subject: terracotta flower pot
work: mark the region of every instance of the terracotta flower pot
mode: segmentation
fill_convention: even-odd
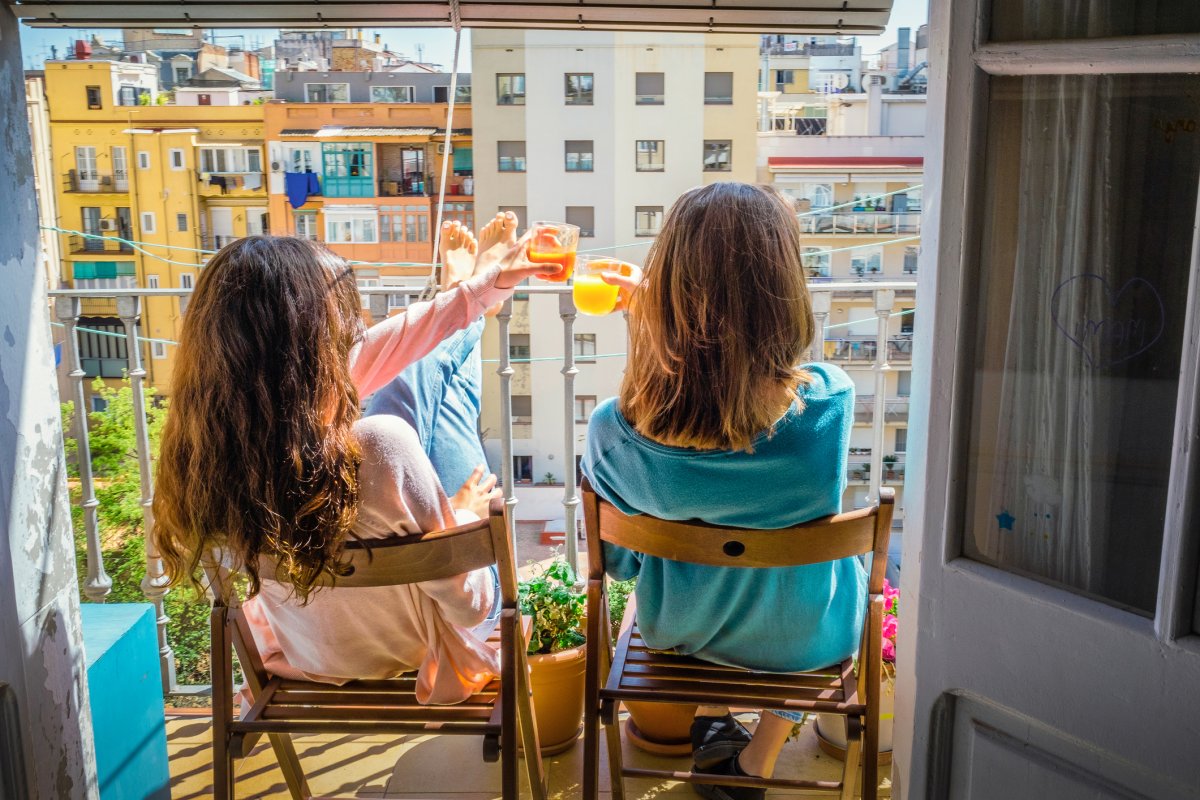
[[[626,734],[630,742],[640,749],[657,755],[672,756],[683,756],[691,754],[690,728],[696,709],[695,705],[633,701],[626,701],[622,703],[631,715],[626,724]]]
[[[582,732],[585,680],[585,645],[557,653],[528,656],[535,716],[543,756],[555,755],[570,748]]]
[[[820,748],[827,754],[840,760],[844,760],[847,742],[845,717],[834,714],[817,714],[816,731]],[[891,763],[895,691],[894,680],[884,679],[881,685],[880,710],[879,763],[886,764]]]

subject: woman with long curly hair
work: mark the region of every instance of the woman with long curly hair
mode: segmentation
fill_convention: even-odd
[[[472,630],[492,617],[497,591],[494,572],[486,569],[448,579],[407,586],[316,590],[320,578],[345,574],[344,547],[349,539],[371,539],[453,527],[458,514],[484,516],[496,482],[479,465],[452,497],[447,494],[413,426],[399,415],[360,416],[360,399],[379,390],[457,331],[472,327],[487,308],[507,298],[518,283],[546,267],[526,261],[526,240],[497,244],[479,255],[476,272],[426,303],[412,304],[404,313],[365,329],[353,268],[322,245],[297,238],[252,236],[226,246],[204,267],[184,319],[172,382],[171,407],[163,434],[154,501],[157,540],[171,584],[195,582],[203,561],[215,552],[246,575],[249,600],[243,607],[268,670],[279,677],[335,682],[366,678],[390,678],[418,668],[418,698],[425,703],[459,702],[499,672],[496,652],[485,644],[487,631]],[[259,556],[269,555],[280,564],[279,575],[260,575]]]
[[[608,275],[608,280],[631,292],[629,358],[619,397],[601,403],[591,416],[582,468],[597,493],[626,513],[758,529],[784,528],[841,511],[855,388],[845,372],[826,363],[799,364],[816,331],[802,265],[799,224],[791,204],[771,188],[738,183],[719,183],[688,191],[675,203],[647,257],[644,279]],[[857,558],[791,568],[722,568],[663,560],[605,544],[608,573],[620,581],[637,576],[637,615],[647,645],[728,665],[773,672],[803,671],[838,663],[856,651],[865,609],[866,572]],[[722,707],[700,706],[692,727],[694,770],[718,775],[770,777],[787,736],[802,717],[792,712],[763,712],[753,737]],[[693,784],[709,800],[761,800],[766,791],[754,787]]]

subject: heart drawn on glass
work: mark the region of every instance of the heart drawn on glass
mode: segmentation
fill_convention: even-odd
[[[1132,278],[1114,291],[1105,277],[1084,272],[1068,279],[1056,288],[1051,299],[1051,314],[1055,325],[1082,353],[1092,368],[1111,367],[1131,359],[1151,348],[1163,335],[1165,328],[1165,307],[1158,291],[1149,281],[1139,277]]]

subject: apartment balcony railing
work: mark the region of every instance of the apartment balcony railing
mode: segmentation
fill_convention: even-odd
[[[103,254],[107,253],[118,254],[134,254],[134,248],[128,244],[115,238],[116,234],[98,233],[93,236],[72,235],[68,237],[68,250],[72,255],[87,254]]]
[[[69,192],[96,193],[125,193],[129,191],[128,173],[124,171],[110,172],[100,172],[92,170],[79,170],[73,169],[64,174],[64,191]]]
[[[885,424],[903,422],[907,420],[909,408],[909,398],[905,396],[887,398],[884,403],[884,413],[883,417]],[[872,395],[858,395],[855,402],[855,423],[873,424],[876,418],[876,398]]]
[[[212,173],[196,171],[196,178],[200,197],[217,197],[225,195],[248,196],[266,195],[267,191],[267,176],[261,172],[238,172]]]
[[[79,324],[84,301],[95,299],[113,300],[125,334],[127,372],[133,392],[136,445],[142,507],[149,509],[153,495],[151,457],[145,405],[145,373],[139,327],[144,299],[156,297],[188,297],[191,289],[136,289],[51,290],[56,321],[64,326],[63,363],[69,373],[71,396],[78,408],[86,408],[85,386],[87,373],[81,364]],[[850,471],[876,495],[883,482],[892,482],[883,463],[885,421],[898,399],[884,400],[890,348],[876,349],[873,342],[886,339],[890,315],[896,311],[896,293],[914,290],[913,282],[896,281],[871,285],[880,334],[871,342],[876,388],[872,418],[872,447],[868,453],[856,452],[850,459]],[[554,302],[562,324],[562,464],[575,464],[580,447],[575,414],[575,380],[578,370],[574,347],[574,330],[577,314],[569,286],[541,285],[522,288],[528,303]],[[509,300],[498,314],[498,359],[502,485],[509,514],[510,535],[514,534],[519,512],[513,456],[514,427],[524,427],[533,420],[512,413],[514,364],[510,352],[514,300]],[[98,504],[85,414],[76,414],[72,434],[77,443],[80,495],[86,550],[84,593],[88,600],[102,602],[112,587],[105,570],[97,512]],[[176,690],[174,655],[168,636],[164,599],[167,592],[161,559],[154,545],[153,517],[144,518],[145,562],[142,592],[155,609],[163,692]],[[847,340],[826,340],[825,333],[834,293],[862,289],[851,284],[833,283],[813,287],[813,306],[818,334],[806,358],[819,360],[839,351]],[[362,288],[372,317],[377,321],[387,318],[397,287]],[[576,530],[580,501],[576,483],[568,480],[562,490],[566,530]],[[579,558],[576,537],[567,536],[566,557],[577,565]],[[551,385],[538,390],[552,392]],[[863,351],[850,349],[860,357]]]
[[[827,44],[795,43],[789,49],[788,45],[778,44],[761,48],[761,52],[768,55],[806,56],[853,56],[856,48],[854,44]]]
[[[216,251],[237,240],[239,237],[231,235],[224,235],[208,234],[203,237],[203,246],[205,250]]]
[[[904,212],[888,212],[867,211],[844,213],[807,213],[800,217],[801,233],[813,235],[870,235],[874,236],[904,234],[919,235],[921,223],[921,213],[912,211]]]

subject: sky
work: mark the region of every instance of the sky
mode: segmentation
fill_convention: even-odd
[[[439,64],[449,71],[453,59],[454,31],[447,29],[384,28],[379,30],[389,48],[416,59],[420,48],[425,61]],[[21,37],[26,69],[39,69],[44,60],[51,57],[51,46],[57,47],[59,58],[64,56],[75,39],[90,37],[94,33],[107,40],[120,39],[120,30],[36,29],[22,26]],[[896,29],[905,26],[915,29],[927,20],[928,0],[894,0],[893,11],[885,35],[858,38],[865,56],[876,53],[884,46],[896,41]],[[271,43],[278,31],[261,29],[225,29],[214,31],[217,45],[252,47]],[[460,71],[467,72],[470,68],[470,31],[464,31],[460,54]],[[365,29],[366,35],[374,34],[375,28]]]

